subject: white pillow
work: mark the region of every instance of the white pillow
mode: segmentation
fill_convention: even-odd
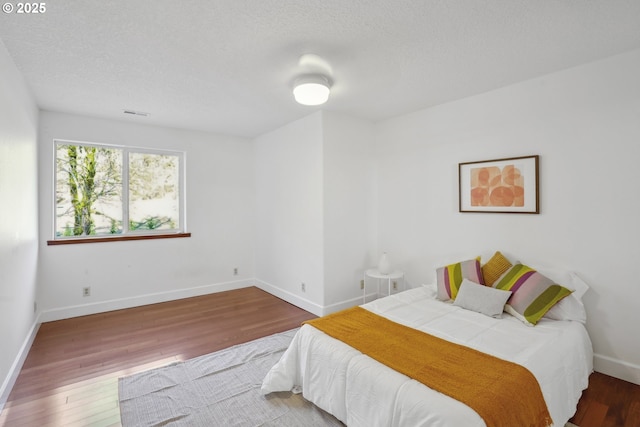
[[[561,300],[548,310],[543,317],[554,320],[571,320],[586,324],[586,312],[583,303],[572,294],[571,294]]]
[[[425,290],[427,295],[433,299],[437,298],[437,285],[434,283],[430,284],[422,284],[422,286]]]
[[[575,272],[554,268],[547,268],[545,267],[541,268],[535,267],[536,270],[545,276],[551,279],[557,283],[575,292],[571,295],[575,295],[580,301],[589,288],[589,287]]]
[[[571,286],[574,287],[574,294],[580,301],[585,293],[590,289],[588,285],[574,272],[569,273],[571,280]]]
[[[565,286],[569,289],[573,290],[572,294],[564,298],[554,305],[543,317],[555,320],[571,320],[580,322],[586,325],[586,311],[581,300],[584,294],[589,290],[589,286],[574,272],[569,272],[569,281]]]
[[[511,296],[512,292],[498,289],[481,285],[467,279],[463,279],[456,298],[453,305],[459,306],[465,309],[477,312],[495,318],[500,318],[507,300]]]

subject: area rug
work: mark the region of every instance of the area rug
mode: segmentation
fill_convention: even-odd
[[[264,397],[260,392],[262,381],[267,372],[279,359],[291,341],[297,329],[273,335],[196,358],[119,379],[119,401],[122,425],[126,427],[133,426],[298,426],[344,426],[341,422],[304,399],[301,395],[288,392],[274,393]]]

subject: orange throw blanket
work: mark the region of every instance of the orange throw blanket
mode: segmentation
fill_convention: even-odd
[[[537,380],[530,371],[519,365],[393,322],[358,306],[305,322],[393,369],[465,404],[477,412],[484,420],[488,427],[548,427],[552,422]]]

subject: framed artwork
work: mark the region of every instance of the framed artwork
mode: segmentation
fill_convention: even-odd
[[[539,200],[538,155],[472,162],[459,163],[459,212],[527,213],[532,214],[539,214]]]

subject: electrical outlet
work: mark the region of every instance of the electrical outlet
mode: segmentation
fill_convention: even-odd
[[[396,290],[397,290],[397,282],[395,281],[393,281],[392,284],[393,289]]]
[[[237,267],[233,269],[233,273],[234,275],[238,275],[238,269]]]
[[[33,306],[34,313],[38,312],[37,311],[37,303],[38,302],[34,301]]]
[[[360,288],[362,291],[365,287],[365,282],[364,280],[360,280]]]
[[[306,286],[304,282],[302,282],[301,285],[301,290],[302,292],[306,292]]]
[[[91,294],[91,288],[89,287],[83,287],[82,291],[83,293],[83,297],[89,297]]]

